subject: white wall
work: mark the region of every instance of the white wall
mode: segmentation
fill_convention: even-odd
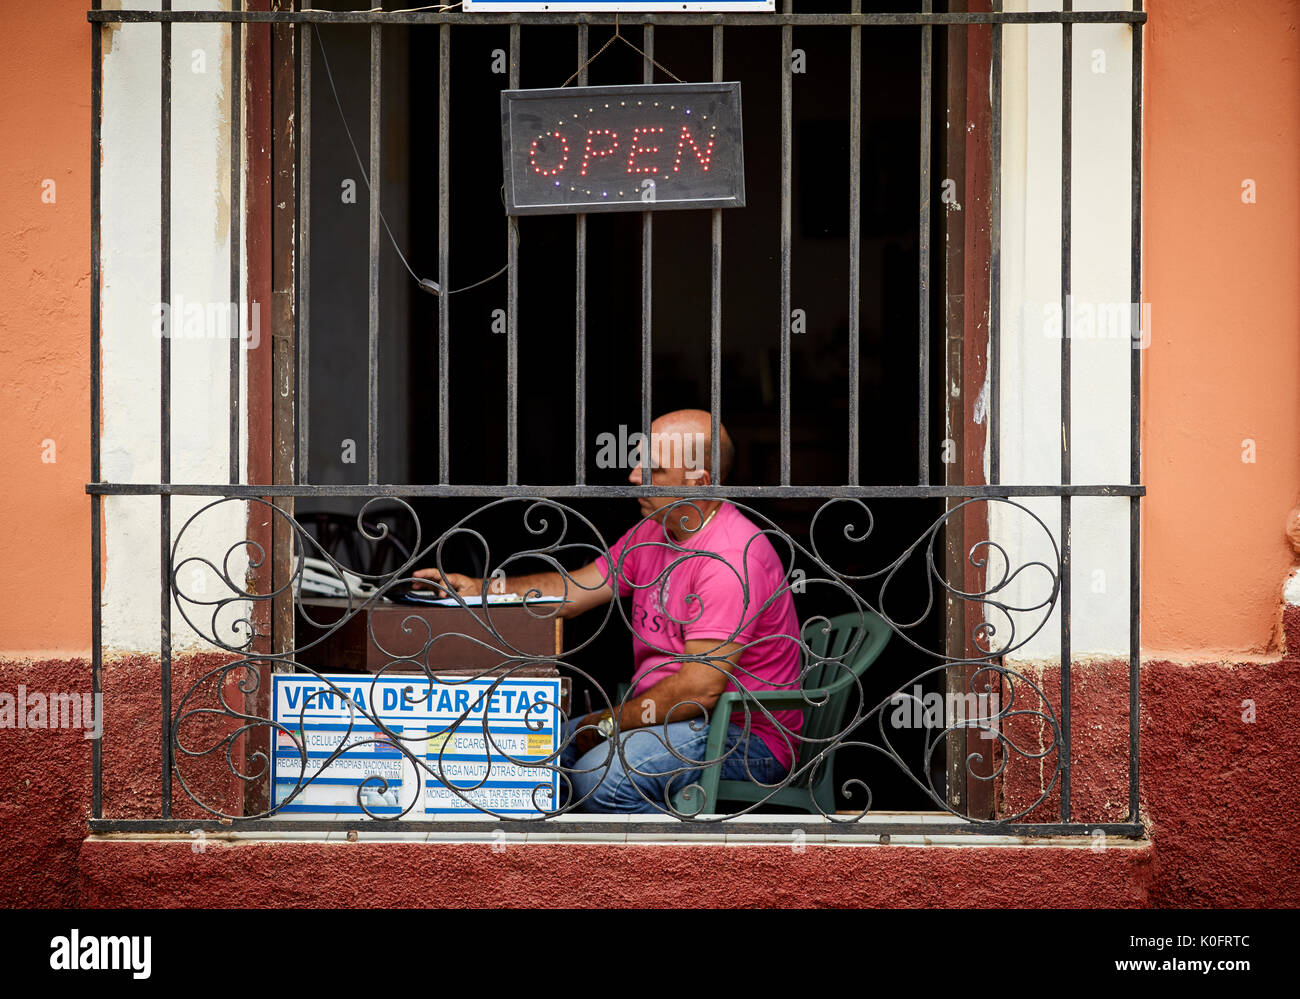
[[[160,94],[159,25],[122,25],[106,32],[103,64],[102,195],[102,361],[103,395],[102,476],[108,482],[155,482],[160,475],[160,387],[158,321],[160,254]],[[229,204],[230,32],[226,25],[175,25],[172,29],[172,164],[171,275],[173,303],[228,303],[230,225],[244,215]],[[206,321],[181,328],[184,312],[173,316],[171,396],[171,481],[189,483],[228,481],[228,339]],[[105,502],[105,573],[102,600],[104,649],[109,653],[137,651],[156,654],[159,647],[159,500],[155,497],[108,497]],[[195,545],[218,558],[246,536],[246,504],[229,503],[201,517]],[[182,590],[211,599],[229,593],[214,576],[191,571],[181,576]],[[189,628],[173,608],[173,646],[178,650],[212,648]],[[192,513],[211,500],[176,496],[172,502],[173,539]],[[241,547],[230,559],[231,577],[242,584],[248,555]],[[191,9],[225,9],[225,3],[188,4]],[[262,336],[269,336],[269,311],[262,305]],[[132,9],[159,8],[132,0]],[[232,606],[223,619],[240,616]],[[241,412],[241,439],[247,436]]]
[[[1060,340],[1059,321],[1061,238],[1061,26],[1007,26],[1003,38],[1001,461],[1002,481],[1009,484],[1060,484]],[[1129,367],[1131,350],[1127,308],[1110,312],[1104,306],[1129,302],[1131,29],[1126,25],[1075,25],[1073,29],[1072,240],[1072,478],[1076,484],[1129,482]],[[1072,657],[1128,655],[1128,498],[1075,498],[1072,503]],[[1024,515],[992,505],[991,534],[1018,561],[1054,559],[1050,545]],[[1016,659],[1059,660],[1059,608]],[[1021,500],[1045,522],[1059,541],[1061,501],[1054,498]],[[1043,595],[1040,573],[1011,588],[1009,603],[1037,603]],[[1130,9],[1122,0],[1076,0],[1075,9]],[[1061,10],[1058,4],[1009,0],[1006,10]],[[1017,625],[1030,628],[1043,618],[1040,611]],[[1101,328],[1118,315],[1123,323]]]

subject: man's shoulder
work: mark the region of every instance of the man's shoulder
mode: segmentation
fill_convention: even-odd
[[[780,591],[778,599],[763,611],[764,615],[783,615],[790,612],[792,600],[789,588],[785,585],[786,567],[771,539],[771,533],[778,530],[760,519],[758,523],[741,509],[727,502],[725,515],[721,509],[714,527],[722,528],[701,539],[700,549],[716,557],[689,559],[695,573],[693,585],[698,585],[702,593],[707,587],[719,587],[732,594],[743,588],[751,612],[766,602],[771,594]]]
[[[662,524],[651,518],[644,518],[629,527],[610,547],[610,553],[621,561],[630,562],[654,557],[657,552],[673,546],[672,540],[667,534]]]
[[[720,554],[730,554],[744,558],[750,563],[759,562],[766,565],[779,565],[780,561],[770,538],[770,533],[774,528],[759,525],[742,510],[728,501],[719,512],[719,518],[725,515],[728,519],[720,525],[723,529],[718,535],[715,550]],[[713,547],[714,539],[708,539],[707,547]]]

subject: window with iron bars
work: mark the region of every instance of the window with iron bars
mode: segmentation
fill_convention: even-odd
[[[270,691],[276,674],[324,671],[305,662],[311,647],[364,616],[420,566],[459,571],[444,557],[455,550],[463,560],[482,550],[478,575],[533,562],[567,570],[608,552],[612,536],[588,513],[596,502],[681,493],[689,504],[726,498],[779,541],[789,588],[825,591],[835,598],[799,612],[802,691],[788,692],[804,711],[807,729],[791,736],[797,761],[788,775],[728,810],[700,812],[709,768],[683,761],[673,793],[652,804],[684,836],[725,821],[730,830],[777,827],[754,816],[792,790],[808,797],[803,816],[787,808],[779,821],[809,831],[837,823],[837,833],[875,837],[891,830],[1140,833],[1137,794],[1139,448],[1139,351],[1130,350],[1126,385],[1130,474],[1126,482],[1073,484],[1072,419],[1072,98],[1078,72],[1072,42],[1088,25],[1130,26],[1130,301],[1140,302],[1141,10],[796,12],[788,1],[774,14],[467,14],[460,12],[92,11],[92,288],[106,275],[105,206],[125,193],[104,184],[105,122],[127,81],[105,88],[104,41],[154,46],[159,68],[158,298],[182,322],[173,288],[177,163],[173,102],[188,32],[221,33],[228,92],[228,299],[238,317],[265,291],[264,343],[233,335],[197,362],[228,398],[226,481],[173,481],[174,357],[187,347],[179,333],[157,339],[159,475],[154,483],[102,475],[101,436],[115,423],[114,397],[104,391],[105,304],[92,293],[92,483],[94,692],[104,691],[104,532],[157,503],[161,638],[158,677],[161,772],[156,816],[124,818],[104,774],[113,762],[112,683],[93,759],[93,830],[187,829],[232,820],[255,830],[355,828],[358,818],[286,819],[287,805],[323,772],[317,759],[302,767],[287,797],[270,785],[270,759],[285,739],[307,764],[307,750],[290,729],[271,720]],[[595,332],[609,328],[592,303],[609,301],[588,282],[603,262],[588,258],[631,233],[640,287],[631,289],[638,335],[624,341],[640,398],[631,400],[632,426],[648,437],[664,381],[655,378],[656,251],[691,223],[635,214],[597,230],[593,215],[566,220],[573,283],[555,296],[552,312],[572,304],[562,348],[575,347],[572,381],[564,389],[572,428],[548,421],[546,433],[572,439],[573,474],[543,485],[526,485],[530,445],[521,438],[530,326],[542,327],[522,260],[534,239],[549,252],[557,243],[555,221],[509,218],[494,243],[505,248],[499,368],[477,355],[468,377],[480,382],[495,377],[502,393],[491,417],[461,416],[454,404],[453,319],[460,289],[452,122],[462,92],[453,73],[453,37],[494,31],[507,58],[497,89],[543,84],[521,70],[534,61],[579,68],[579,86],[603,65],[586,62],[614,30],[628,35],[642,50],[635,64],[653,82],[658,65],[700,60],[713,81],[741,76],[723,59],[769,59],[770,103],[746,95],[749,163],[755,147],[771,151],[773,201],[761,207],[755,197],[746,212],[771,233],[774,353],[767,449],[751,460],[750,480],[685,490],[591,481]],[[1059,482],[1003,483],[1003,47],[1006,32],[1053,31],[1060,47]],[[910,482],[882,481],[865,428],[879,429],[878,402],[863,397],[863,33],[915,42],[918,147],[910,183],[914,229],[915,383],[903,423],[913,427]],[[1074,500],[1117,498],[1128,506],[1129,703],[1127,810],[1113,821],[1080,823],[1071,816],[1071,519]],[[794,108],[802,48],[840,52],[847,133],[842,138],[846,395],[841,479],[800,468],[796,227],[818,215],[817,179],[803,151],[831,148]],[[337,305],[327,292],[347,251],[327,243],[322,253],[320,205],[339,194],[320,185],[321,144],[312,136],[337,101],[338,123],[360,97],[358,221],[365,221],[365,352],[353,370],[353,399],[364,398],[364,440],[349,441],[365,461],[354,481],[331,481],[312,429],[347,405],[347,394],[320,396],[321,384],[345,384],[320,364],[317,333]],[[386,195],[393,38],[422,33],[436,181],[399,184],[410,202],[430,191],[422,234]],[[724,215],[690,213],[702,242],[696,297],[707,352],[712,467],[718,467],[723,404],[728,375],[723,297],[753,295],[742,275],[723,270]],[[574,646],[518,650],[486,616],[465,607],[465,632],[501,656],[489,682],[540,667],[567,680],[568,715],[580,690],[612,708],[620,702],[607,679],[574,660]],[[465,780],[407,739],[361,700],[327,684],[348,710],[357,745],[379,746],[462,800],[473,801]],[[407,472],[428,460],[427,475],[384,481],[388,348],[437,372],[423,394],[408,385],[407,456],[389,457]],[[315,623],[298,587],[302,554],[362,574],[376,595],[350,600],[340,618]],[[909,653],[882,691],[847,666],[879,621],[889,643]],[[430,298],[395,281],[381,262],[390,247],[426,244],[440,294]],[[479,806],[463,819],[583,830],[583,814],[565,803],[528,794],[536,814],[526,818]],[[431,685],[445,664],[430,657],[436,636],[396,655],[378,640],[368,619],[368,642],[389,660],[380,670]],[[1055,633],[1058,663],[1054,693],[1006,663],[1040,635]],[[923,803],[903,822],[878,816],[872,783],[892,767]],[[365,75],[322,73],[327,32],[365,36]],[[457,439],[475,431],[505,451],[466,466],[479,471],[499,460],[499,481],[454,476]],[[936,140],[936,49],[949,113],[980,122],[982,142]],[[326,541],[321,525],[346,504],[364,567]],[[1031,761],[1046,776],[1011,807],[997,789],[1010,766]],[[919,569],[922,614],[891,611],[885,594]],[[919,733],[890,732],[891,719],[922,714],[926,694],[950,707]],[[809,627],[831,616],[822,606],[858,616],[830,647]],[[216,655],[179,675],[174,635]],[[828,688],[848,689],[844,715],[816,725]],[[384,320],[397,299],[397,319],[430,335],[395,343]],[[947,174],[963,171],[964,219],[952,221]],[[582,646],[606,633],[626,644],[630,627],[612,611]],[[425,829],[415,797],[399,800],[403,830]],[[558,745],[528,760],[539,772],[563,770]],[[736,690],[746,718],[770,717],[771,707]],[[359,791],[357,805],[364,821],[394,819]],[[889,539],[894,554],[881,563],[854,547]],[[980,419],[969,419],[981,375],[989,385]],[[491,555],[488,540],[503,535],[522,540]],[[408,444],[421,433],[437,441],[420,455]],[[256,403],[254,384],[261,379],[279,389]],[[408,96],[412,143],[416,134],[416,89]],[[419,79],[413,41],[406,78]],[[834,774],[830,799],[813,790]],[[987,107],[981,119],[978,94],[987,78]],[[1041,516],[1041,503],[1055,506],[1059,520]]]

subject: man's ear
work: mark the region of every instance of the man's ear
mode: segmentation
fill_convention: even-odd
[[[708,469],[701,468],[697,469],[688,469],[685,470],[685,478],[688,485],[699,487],[711,485],[711,475]]]

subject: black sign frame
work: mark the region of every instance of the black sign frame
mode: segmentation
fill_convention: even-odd
[[[504,188],[507,215],[568,214],[626,211],[656,211],[745,207],[743,135],[740,81],[724,82],[626,85],[501,91]],[[636,179],[628,181],[636,190],[626,188],[611,200],[608,191],[585,200],[580,193],[575,200],[547,202],[528,196],[527,185],[515,183],[523,162],[515,154],[512,138],[534,133],[536,129],[526,130],[514,118],[523,109],[551,118],[562,112],[554,110],[557,101],[565,103],[564,114],[573,113],[568,104],[611,99],[669,103],[670,107],[681,106],[685,115],[693,112],[684,109],[691,96],[728,95],[729,101],[714,106],[718,132],[725,136],[728,156],[725,191],[717,190],[722,184],[709,185],[714,189],[699,197],[682,197],[656,187],[653,200],[641,200],[641,185]],[[547,112],[538,112],[530,103],[553,101]],[[727,116],[717,112],[725,108]],[[512,132],[512,123],[520,126]]]

